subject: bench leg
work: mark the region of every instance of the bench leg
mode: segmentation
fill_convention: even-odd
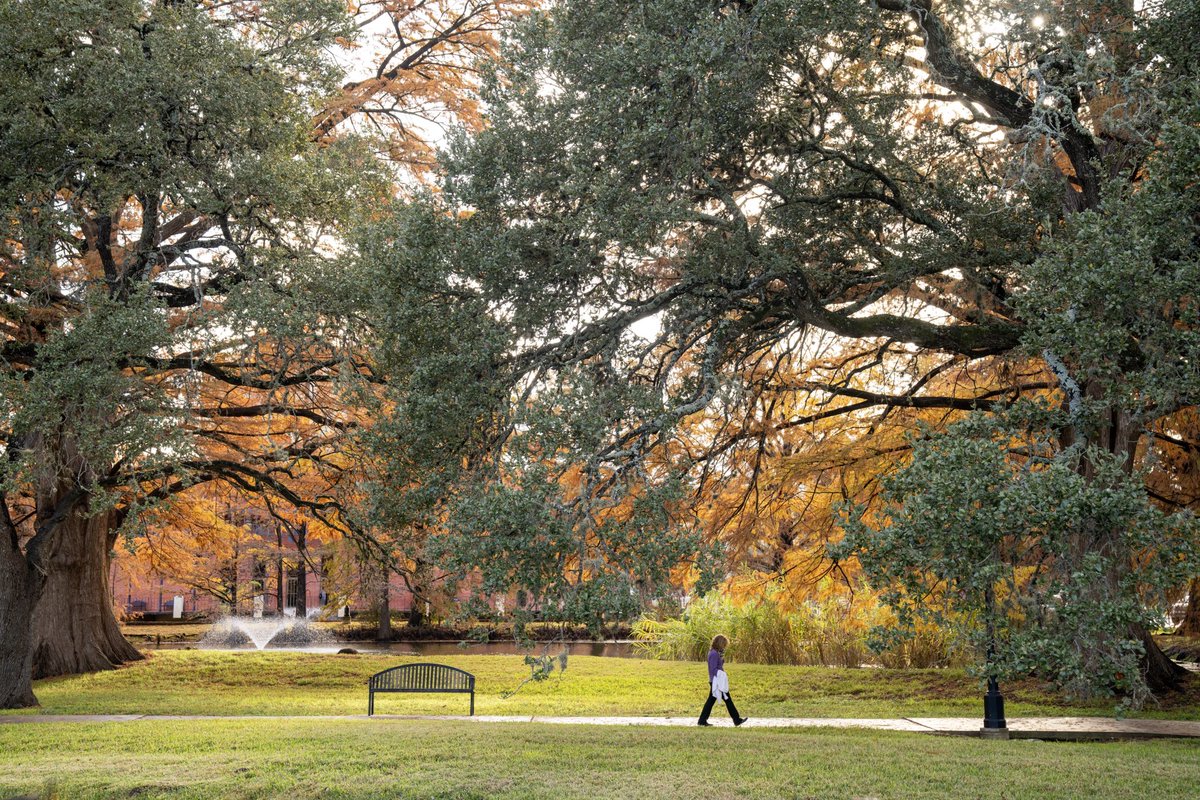
[[[368,716],[373,716],[373,709],[374,699],[373,695],[374,695],[373,691],[369,691],[369,705]]]
[[[470,696],[470,715],[473,716],[474,714],[474,705],[475,695],[474,691],[471,691]]]

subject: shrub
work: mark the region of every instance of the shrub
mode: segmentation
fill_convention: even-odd
[[[810,665],[861,667],[869,655],[865,640],[865,627],[860,618],[863,612],[852,603],[836,600],[827,600],[822,603],[809,603],[803,611],[793,615],[799,621],[798,630],[802,655],[801,663]]]
[[[633,624],[634,649],[642,656],[662,660],[704,660],[714,636],[722,632],[730,638],[728,654],[733,661],[751,663],[858,667],[873,661],[888,668],[924,668],[965,664],[969,654],[950,631],[928,625],[874,655],[868,645],[868,633],[873,627],[887,627],[893,616],[872,597],[864,595],[855,602],[843,597],[831,597],[819,602],[809,601],[787,612],[782,591],[770,587],[760,598],[739,604],[715,591],[693,602],[678,619],[657,619],[646,615]]]

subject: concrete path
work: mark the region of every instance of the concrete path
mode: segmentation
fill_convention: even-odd
[[[667,726],[690,727],[696,724],[693,717],[577,717],[555,716],[497,716],[379,715],[369,718],[364,715],[321,716],[219,716],[151,715],[79,715],[24,714],[20,715],[0,715],[0,724],[75,723],[83,722],[112,723],[143,721],[236,720],[445,720],[483,723],[526,723],[625,726]],[[1041,717],[1037,718],[1009,718],[1006,738],[1021,738],[1055,740],[1105,740],[1159,738],[1200,738],[1200,721],[1136,719],[1116,719],[1108,717]],[[750,728],[815,727],[858,728],[943,735],[980,736],[981,718],[966,718],[751,718],[743,727]],[[713,718],[713,727],[733,727],[730,720]]]

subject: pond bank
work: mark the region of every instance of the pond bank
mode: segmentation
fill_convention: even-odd
[[[469,642],[464,644],[462,640],[414,640],[386,642],[362,641],[340,641],[331,645],[309,646],[269,646],[263,649],[312,653],[335,653],[347,647],[364,654],[406,656],[487,655],[521,655],[529,652],[538,653],[547,648],[552,653],[561,652],[562,642],[535,642],[532,651],[520,648],[514,641]],[[565,643],[569,655],[626,658],[638,657],[633,641],[627,640],[611,641],[574,641]],[[205,650],[256,650],[253,646],[236,647],[210,646],[196,640],[176,641],[141,640],[137,645],[143,649],[160,650],[200,649]]]

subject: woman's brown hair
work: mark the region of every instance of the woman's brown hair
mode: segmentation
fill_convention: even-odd
[[[722,634],[717,634],[712,641],[711,648],[723,653],[728,645],[728,640],[726,636]]]

